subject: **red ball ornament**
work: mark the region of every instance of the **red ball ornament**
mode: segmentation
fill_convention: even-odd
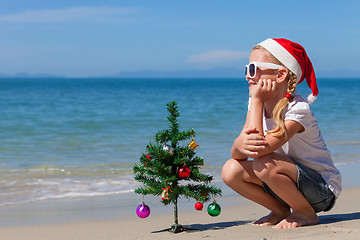
[[[178,169],[178,174],[179,178],[184,179],[185,179],[189,178],[191,171],[186,165],[183,165],[182,167]]]
[[[146,155],[146,158],[150,160],[151,159],[150,155]]]
[[[195,209],[199,211],[202,211],[203,207],[203,204],[201,202],[197,202],[195,205]]]

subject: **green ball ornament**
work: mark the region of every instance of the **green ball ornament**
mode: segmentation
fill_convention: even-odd
[[[210,204],[209,205],[207,209],[208,214],[213,217],[214,217],[218,216],[221,212],[221,208],[219,204],[218,205],[214,199],[214,202]]]

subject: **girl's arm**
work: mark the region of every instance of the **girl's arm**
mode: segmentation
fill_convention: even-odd
[[[264,103],[261,99],[255,98],[256,99],[252,99],[249,114],[249,123],[256,128],[258,132],[257,135],[264,136],[263,123],[263,113]]]
[[[239,160],[245,160],[249,158],[254,158],[263,156],[272,153],[283,145],[293,137],[296,133],[301,132],[304,130],[303,126],[297,122],[288,119],[285,123],[286,132],[287,134],[280,137],[275,137],[268,133],[265,137],[259,135],[255,127],[247,127],[245,126],[240,134],[235,140],[231,150],[232,158]]]
[[[266,143],[267,143],[264,148],[257,150],[255,154],[248,156],[253,158],[256,157],[260,157],[271,153],[278,149],[292,138],[296,133],[304,131],[304,127],[299,123],[295,121],[291,120],[287,120],[283,123],[285,124],[286,134],[280,137],[275,137],[270,134],[266,134],[265,139]]]
[[[276,82],[269,79],[268,80],[260,79],[259,80],[255,89],[252,94],[252,99],[250,107],[249,116],[248,120],[250,125],[255,127],[258,131],[257,135],[264,136],[263,125],[263,115],[264,103],[269,100],[275,97],[275,95],[277,92],[277,86]]]
[[[276,82],[269,80],[261,80],[260,78],[256,89],[253,93],[248,120],[248,124],[255,127],[258,132],[254,134],[264,137],[263,124],[263,113],[264,103],[268,100],[272,98],[275,94],[277,90]],[[284,121],[286,132],[287,133],[280,137],[275,137],[270,134],[265,135],[265,139],[266,143],[263,148],[259,148],[253,153],[247,156],[254,158],[263,156],[273,152],[279,148],[289,140],[295,133],[300,132],[304,130],[303,126],[299,122],[291,121]]]
[[[233,159],[240,160],[247,160],[251,155],[256,154],[258,150],[260,150],[264,148],[266,143],[264,137],[262,136],[257,135],[258,132],[255,127],[250,127],[249,124],[249,120],[250,112],[248,112],[247,115],[245,124],[240,134],[235,140],[232,147],[231,151],[231,155]]]

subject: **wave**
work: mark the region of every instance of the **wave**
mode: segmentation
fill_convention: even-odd
[[[55,199],[79,197],[104,196],[109,195],[128,193],[132,191],[138,184],[133,180],[133,176],[127,175],[129,176],[105,177],[77,177],[55,178],[42,179],[28,178],[14,179],[10,181],[6,180],[1,180],[0,185],[4,189],[0,194],[0,206],[14,204],[18,204],[51,199]]]
[[[0,193],[0,206],[25,203],[50,199],[91,196],[99,196],[125,193],[130,191],[135,188],[136,184],[132,174],[132,164],[123,164],[93,164],[77,166],[76,165],[70,166],[42,165],[19,168],[4,168],[0,169],[0,173],[2,177],[0,181],[0,187],[2,190]]]
[[[134,192],[133,188],[132,190],[127,190],[111,192],[102,193],[98,192],[86,193],[70,193],[55,195],[51,196],[51,195],[35,198],[30,198],[26,200],[19,200],[17,201],[15,200],[7,202],[0,202],[0,207],[2,207],[12,205],[28,204],[29,203],[41,201],[56,199],[72,198],[85,197],[107,196],[113,195],[124,194]]]
[[[117,164],[93,164],[77,166],[76,165],[70,166],[43,165],[21,168],[4,168],[0,169],[0,173],[2,177],[0,181],[0,187],[2,190],[0,193],[0,207],[9,205],[30,203],[31,202],[55,199],[86,197],[104,196],[129,193],[135,191],[133,190],[141,185],[134,180],[134,176],[132,172],[132,168],[133,164],[115,163]],[[218,167],[207,166],[203,171],[220,177]]]

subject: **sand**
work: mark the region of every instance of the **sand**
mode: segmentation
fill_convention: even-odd
[[[3,240],[40,240],[44,239],[49,240],[60,240],[74,239],[78,240],[113,239],[252,239],[256,240],[267,239],[314,239],[318,240],[327,239],[344,239],[349,240],[356,239],[360,239],[360,208],[359,204],[360,196],[360,188],[349,188],[343,190],[335,206],[330,212],[320,213],[320,225],[302,227],[295,229],[274,229],[270,227],[251,226],[253,221],[267,214],[267,210],[253,203],[246,201],[246,204],[238,205],[236,203],[240,198],[229,199],[234,203],[222,207],[222,213],[217,217],[210,217],[205,210],[198,212],[194,210],[180,214],[179,221],[184,227],[193,228],[198,230],[183,232],[175,234],[169,232],[165,230],[173,223],[173,218],[172,214],[151,214],[147,219],[139,219],[135,214],[127,216],[118,220],[77,221],[69,223],[36,225],[30,226],[20,226],[4,227],[0,228],[0,238]]]

